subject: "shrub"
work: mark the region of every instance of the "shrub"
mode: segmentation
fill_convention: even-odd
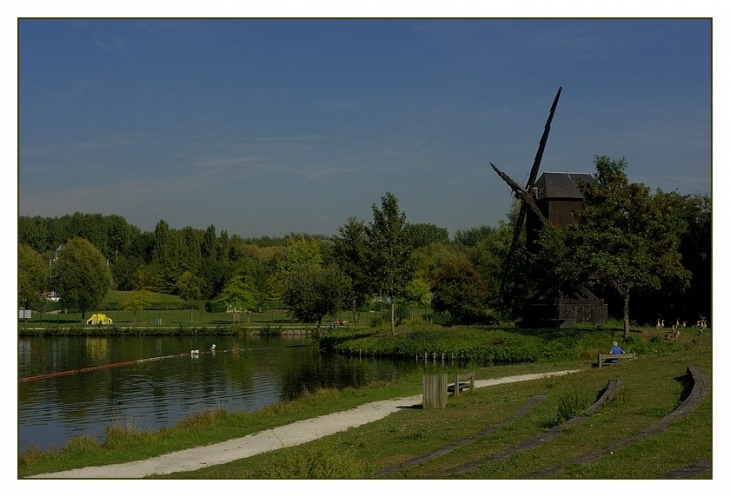
[[[562,396],[558,399],[556,424],[560,424],[566,421],[582,414],[591,404],[590,399],[577,391],[573,391],[572,393]]]

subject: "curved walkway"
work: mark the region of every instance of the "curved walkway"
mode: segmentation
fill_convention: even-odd
[[[130,478],[140,478],[153,475],[163,475],[185,471],[192,471],[209,466],[231,462],[274,450],[297,445],[381,419],[402,408],[411,407],[422,403],[422,394],[413,396],[369,403],[350,410],[301,421],[228,441],[167,454],[145,460],[104,466],[97,466],[59,472],[35,475],[29,478],[75,478],[80,479],[103,478],[117,479]],[[475,388],[479,388],[507,383],[526,381],[574,373],[580,370],[567,370],[554,372],[513,376],[475,382]]]

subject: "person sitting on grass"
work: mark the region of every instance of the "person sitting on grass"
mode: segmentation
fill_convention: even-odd
[[[625,354],[625,351],[620,347],[618,345],[617,341],[613,341],[613,343],[609,353],[612,355],[616,355]],[[609,363],[614,363],[612,364],[618,363],[618,359],[610,359],[606,361]]]

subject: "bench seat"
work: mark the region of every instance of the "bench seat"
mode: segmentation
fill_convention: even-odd
[[[637,355],[632,353],[618,354],[607,354],[599,353],[598,358],[597,365],[599,368],[607,364],[610,365],[616,364],[621,360],[636,359]],[[606,361],[615,359],[620,360],[615,363],[613,362],[606,362]]]

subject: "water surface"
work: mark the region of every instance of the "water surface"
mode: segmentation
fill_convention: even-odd
[[[19,338],[18,378],[30,378],[44,375],[73,372],[29,381],[20,381],[18,385],[18,435],[20,452],[32,446],[42,450],[64,445],[71,436],[85,434],[103,440],[107,427],[117,423],[143,429],[154,429],[172,425],[193,414],[222,407],[231,410],[257,410],[277,402],[294,399],[304,391],[322,387],[360,386],[378,380],[392,380],[418,367],[414,362],[354,358],[322,354],[309,337],[298,335],[269,338],[254,336],[228,337],[101,337]],[[191,356],[190,350],[200,350],[198,355]],[[216,346],[215,352],[209,351],[214,342]]]

